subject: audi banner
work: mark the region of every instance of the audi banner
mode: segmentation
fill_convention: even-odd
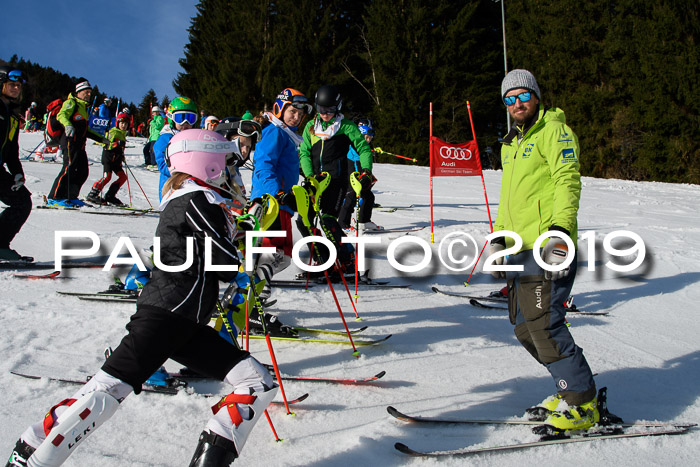
[[[431,168],[430,173],[431,177],[438,176],[478,176],[482,174],[480,159],[478,148],[476,141],[472,141],[460,144],[454,144],[448,143],[436,137],[432,137],[432,151],[430,163]]]

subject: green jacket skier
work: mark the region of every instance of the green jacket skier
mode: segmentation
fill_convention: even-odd
[[[510,237],[492,238],[490,250],[494,265],[518,266],[520,271],[493,271],[494,277],[507,279],[509,317],[518,340],[527,351],[549,371],[555,383],[557,393],[528,410],[531,418],[542,421],[554,431],[586,430],[599,421],[595,384],[591,370],[581,348],[577,346],[567,326],[565,303],[572,289],[577,269],[576,249],[577,219],[581,187],[579,164],[580,151],[577,137],[566,124],[564,113],[557,109],[547,109],[541,102],[541,94],[535,77],[527,70],[515,69],[503,79],[501,94],[515,125],[504,139],[502,149],[503,174],[498,214],[493,230],[509,230],[522,237],[522,248],[504,257],[504,249],[514,243]],[[536,239],[545,232],[567,236],[573,241],[573,252],[562,239],[552,236],[538,254],[532,249]],[[551,270],[551,266],[558,266],[560,270]],[[563,268],[567,259],[572,261]]]

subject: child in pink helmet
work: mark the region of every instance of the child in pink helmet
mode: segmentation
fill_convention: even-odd
[[[269,372],[247,352],[221,338],[208,324],[218,299],[220,281],[229,282],[236,277],[241,259],[233,241],[240,233],[229,217],[222,194],[226,186],[226,155],[232,151],[233,144],[216,132],[189,128],[174,135],[166,150],[166,162],[172,175],[165,185],[160,220],[156,231],[155,268],[138,299],[136,312],[126,326],[128,333],[95,375],[71,397],[51,408],[44,419],[23,432],[11,457],[28,461],[32,465],[61,465],[74,449],[74,445],[82,441],[114,413],[127,395],[141,392],[141,385],[170,358],[203,375],[223,381],[233,386],[232,391],[213,407],[214,413],[201,434],[191,465],[229,465],[239,455],[252,428],[276,394],[278,388]],[[76,443],[70,438],[71,429],[85,434]],[[217,268],[206,268],[205,252],[210,252],[209,263]]]

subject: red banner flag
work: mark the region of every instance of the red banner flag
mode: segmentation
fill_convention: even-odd
[[[438,176],[478,176],[482,174],[478,146],[475,140],[460,144],[451,144],[433,136],[432,139],[432,150],[430,164],[430,173],[431,177]]]

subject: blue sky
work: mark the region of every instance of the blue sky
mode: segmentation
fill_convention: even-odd
[[[48,66],[74,77],[85,77],[102,92],[138,104],[149,89],[153,88],[159,100],[167,94],[171,99],[177,95],[172,87],[172,81],[182,69],[177,60],[184,57],[183,49],[188,40],[188,31],[191,17],[196,15],[195,0],[22,0],[8,2],[3,7],[2,31],[0,35],[0,58],[7,61],[13,54],[43,66]]]

